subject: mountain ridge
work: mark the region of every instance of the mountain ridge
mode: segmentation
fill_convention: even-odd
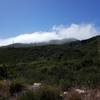
[[[51,40],[46,42],[32,43],[15,43],[5,46],[1,46],[4,47],[12,47],[16,48],[23,47],[32,47],[37,46],[50,45],[58,45],[66,43],[70,43],[75,41],[79,41],[79,40],[72,38],[67,38],[69,39],[64,39],[58,40],[54,39],[56,40]]]

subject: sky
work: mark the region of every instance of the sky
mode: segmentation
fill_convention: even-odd
[[[72,38],[76,38],[82,40],[82,39],[86,39],[94,36],[100,34],[100,0],[0,0],[0,45],[7,45],[11,43],[14,39],[15,43],[19,42],[24,43],[38,42],[47,41],[54,39]]]

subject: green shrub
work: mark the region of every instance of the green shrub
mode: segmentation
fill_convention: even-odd
[[[61,79],[59,82],[59,84],[62,90],[65,90],[71,87],[72,85],[71,81],[67,79]]]
[[[29,91],[27,92],[22,94],[19,98],[19,100],[39,100],[37,94],[33,93],[35,92]]]
[[[60,100],[61,98],[60,97],[60,93],[59,89],[56,88],[52,86],[47,86],[43,88],[42,87],[41,93],[40,100]]]

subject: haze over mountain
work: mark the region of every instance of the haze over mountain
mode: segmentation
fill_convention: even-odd
[[[79,40],[72,38],[70,38],[68,39],[55,40],[51,40],[47,42],[33,43],[26,43],[28,44],[22,43],[15,43],[5,46],[1,46],[4,47],[12,47],[16,48],[23,47],[30,47],[37,46],[50,45],[58,45],[66,43],[70,43],[75,41],[79,41]]]
[[[73,39],[82,40],[90,38],[99,34],[100,33],[99,31],[94,25],[90,24],[73,24],[69,26],[60,25],[62,26],[52,26],[54,27],[50,30],[52,31],[42,31],[38,32],[38,31],[36,32],[24,34],[21,34],[17,36],[4,39],[0,39],[0,46],[3,46],[8,45],[13,43],[11,42],[18,43],[23,43],[27,44],[34,43],[32,44],[37,43],[47,43],[47,42],[56,40],[57,41],[61,40],[62,41],[68,39]]]

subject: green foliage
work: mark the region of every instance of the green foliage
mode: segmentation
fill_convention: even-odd
[[[8,78],[7,77],[7,66],[6,68],[3,64],[3,66],[0,66],[0,79]]]
[[[37,96],[34,92],[30,91],[26,91],[28,92],[22,94],[19,98],[19,100],[40,100],[38,98],[38,94]]]
[[[68,79],[64,80],[66,79],[61,79],[59,82],[59,84],[62,90],[65,90],[71,87],[72,85],[71,81]]]
[[[52,45],[40,46],[25,48],[0,48],[0,79],[8,79],[12,80],[17,78],[18,79],[25,79],[26,83],[41,82],[59,85],[63,88],[67,88],[66,89],[71,86],[80,86],[84,85],[89,86],[93,86],[100,85],[100,79],[99,81],[100,71],[100,67],[99,54],[100,49],[98,46],[100,45],[98,41],[100,41],[100,37],[95,37],[93,38],[88,40],[75,42],[67,44],[57,45]]]
[[[47,86],[43,88],[42,87],[41,93],[42,91],[41,95],[40,100],[60,100],[61,99],[60,95],[60,91],[56,88],[51,86]]]

